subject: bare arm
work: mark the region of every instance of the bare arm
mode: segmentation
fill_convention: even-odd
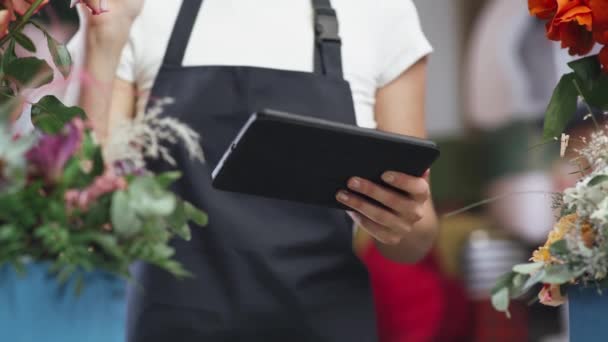
[[[349,182],[349,192],[338,194],[339,200],[355,210],[349,213],[358,224],[362,228],[375,238],[378,248],[384,256],[398,262],[416,262],[425,256],[431,248],[438,233],[438,222],[431,200],[428,179],[418,178],[399,173],[391,172],[392,178],[385,178],[389,173],[382,175],[385,181],[411,195],[405,196],[385,185],[375,184],[366,180],[353,178]],[[422,138],[426,137],[425,116],[426,59],[423,59],[405,72],[398,78],[377,92],[375,113],[378,129]],[[362,193],[384,204],[389,210],[374,205],[356,194]],[[340,195],[347,194],[346,198]]]
[[[422,138],[427,138],[425,113],[426,77],[426,59],[423,59],[403,74],[396,80],[378,91],[375,112],[378,129]],[[377,245],[387,258],[410,261],[419,259],[425,255],[432,246],[438,233],[438,222],[432,201],[431,198],[424,203],[422,219],[414,225],[411,233],[396,246],[389,246],[382,244]]]
[[[98,16],[92,16],[82,7],[78,9],[82,22],[86,22],[85,33],[86,39],[84,69],[86,73],[80,95],[80,104],[93,122],[98,139],[103,143],[108,137],[111,120],[110,116],[118,110],[127,115],[131,115],[134,109],[134,90],[132,85],[120,81],[114,82],[117,68],[121,57],[121,53],[128,39],[130,29],[135,19],[143,7],[143,0],[109,0],[109,12]]]

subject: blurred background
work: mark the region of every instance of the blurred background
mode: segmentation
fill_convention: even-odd
[[[492,310],[490,299],[491,290],[496,279],[517,263],[526,262],[533,250],[544,241],[554,222],[551,192],[560,191],[574,181],[567,163],[559,158],[559,144],[542,142],[543,115],[554,87],[565,70],[569,56],[546,38],[544,24],[529,15],[526,0],[415,0],[423,27],[435,50],[430,59],[427,98],[427,124],[430,137],[441,145],[442,156],[431,172],[435,204],[442,218],[441,236],[432,255],[418,265],[402,266],[389,263],[378,255],[365,236],[360,236],[356,246],[369,268],[374,288],[382,339],[390,341],[567,341],[567,308],[550,308],[531,303],[538,290],[511,305],[511,320]],[[445,215],[475,202],[496,197],[501,199],[457,215]]]
[[[354,247],[369,269],[375,294],[381,342],[452,341],[567,341],[566,308],[549,308],[529,303],[538,291],[512,304],[510,320],[492,309],[490,299],[491,290],[496,279],[517,263],[526,262],[536,246],[543,243],[553,224],[551,192],[560,191],[574,180],[566,164],[559,157],[558,143],[543,143],[541,138],[543,112],[569,57],[555,44],[546,40],[544,25],[528,15],[526,2],[522,0],[415,0],[424,30],[436,50],[430,58],[427,108],[429,134],[442,148],[442,157],[433,169],[432,184],[436,207],[442,218],[442,233],[434,251],[421,264],[404,266],[391,263],[380,256],[367,236],[358,234]],[[46,22],[63,23],[54,35],[67,41],[78,25],[78,17],[58,0],[53,11],[45,11]],[[445,216],[472,203],[495,197],[499,200],[455,215]]]

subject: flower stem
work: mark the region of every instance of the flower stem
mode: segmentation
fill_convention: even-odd
[[[21,18],[19,22],[15,27],[10,30],[9,34],[0,40],[0,46],[3,46],[7,41],[13,37],[13,32],[20,32],[27,23],[34,13],[39,6],[46,0],[35,0],[35,1]]]
[[[538,191],[523,191],[519,192],[514,192],[500,195],[480,201],[467,206],[455,211],[450,212],[442,216],[448,218],[471,210],[478,207],[511,197],[514,196],[533,194],[558,195],[562,194],[558,192]]]

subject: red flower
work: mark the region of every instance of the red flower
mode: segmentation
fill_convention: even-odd
[[[571,55],[584,55],[590,52],[595,43],[592,31],[593,18],[591,9],[587,0],[557,0],[557,11],[552,21],[547,24],[547,35],[550,40],[561,41],[562,48],[568,48]]]

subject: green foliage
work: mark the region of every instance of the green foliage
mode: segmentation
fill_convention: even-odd
[[[47,40],[48,47],[54,62],[57,67],[65,79],[70,76],[73,64],[71,56],[68,49],[65,45],[58,42],[49,34],[45,32]]]
[[[608,175],[599,175],[594,177],[589,181],[588,186],[593,186],[598,185],[606,181],[608,181]]]
[[[53,69],[44,60],[34,57],[18,57],[14,51],[18,45],[35,54],[36,46],[21,30],[29,22],[43,32],[54,64],[66,79],[70,74],[73,61],[65,45],[57,41],[36,22],[30,20],[41,0],[36,0],[27,12],[10,25],[8,34],[0,38],[0,126],[0,141],[4,147],[0,162],[7,163],[7,155],[18,156],[20,176],[22,186],[11,192],[5,190],[6,179],[0,179],[0,256],[0,266],[11,264],[19,271],[24,271],[24,259],[52,262],[51,270],[61,283],[77,275],[77,292],[83,288],[82,278],[76,273],[100,269],[129,278],[129,265],[136,261],[143,261],[157,266],[178,277],[192,276],[174,259],[175,251],[171,245],[172,238],[179,237],[187,240],[191,239],[190,224],[201,226],[207,223],[206,215],[171,192],[170,186],[181,177],[179,172],[171,172],[158,175],[129,176],[122,179],[108,177],[115,182],[113,190],[107,190],[106,167],[101,150],[87,130],[78,150],[57,166],[63,167],[59,176],[53,175],[52,181],[40,176],[45,170],[37,170],[36,174],[27,174],[25,153],[38,138],[34,134],[19,138],[20,145],[8,143],[14,141],[8,129],[10,116],[19,111],[23,101],[19,92],[24,88],[37,88],[54,80]],[[31,117],[36,128],[46,136],[61,133],[69,122],[77,117],[85,119],[85,112],[81,108],[65,106],[57,97],[48,95],[32,105]],[[83,201],[93,194],[94,202]],[[16,182],[14,177],[8,180],[9,185]]]
[[[53,71],[49,65],[44,60],[33,57],[16,58],[6,65],[4,69],[5,77],[13,82],[20,87],[36,88],[49,83],[53,80]]]
[[[594,108],[602,110],[608,110],[608,75],[602,72],[598,57],[594,55],[571,62],[567,65],[574,71],[563,76],[554,91],[553,96],[546,111],[544,135],[547,139],[558,137],[564,130],[576,111],[577,98],[582,97],[586,104]]]
[[[18,44],[27,50],[34,53],[36,52],[36,48],[34,43],[33,43],[31,39],[21,32],[15,32],[13,36]]]
[[[552,139],[561,135],[561,134],[567,126],[575,112],[577,103],[578,93],[574,82],[576,79],[575,73],[570,73],[563,76],[555,89],[545,115],[544,130],[544,137],[547,139]]]
[[[54,96],[48,94],[33,105],[31,115],[33,124],[39,129],[45,133],[54,134],[60,132],[67,123],[75,117],[85,118],[85,114],[83,110],[77,107],[67,107],[58,99]]]

